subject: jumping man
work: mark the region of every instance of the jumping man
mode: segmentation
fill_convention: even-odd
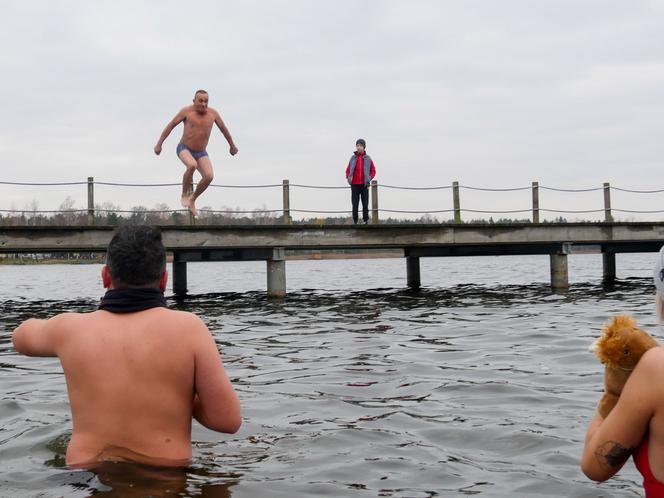
[[[213,169],[206,149],[212,129],[213,123],[217,125],[230,146],[230,154],[234,155],[238,152],[231,135],[218,112],[214,109],[208,107],[209,96],[205,90],[198,90],[195,94],[192,105],[187,106],[180,110],[172,120],[167,124],[154,148],[154,152],[159,155],[162,149],[162,144],[172,131],[179,123],[184,122],[184,128],[182,137],[176,149],[176,153],[187,169],[183,176],[183,187],[181,200],[182,206],[188,208],[194,216],[198,215],[195,205],[196,199],[202,194],[213,180]],[[194,173],[197,169],[201,175],[201,179],[192,195],[189,195]]]

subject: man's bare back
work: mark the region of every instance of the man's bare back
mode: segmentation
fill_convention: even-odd
[[[228,142],[230,155],[234,155],[238,152],[230,133],[218,111],[207,106],[209,98],[206,91],[198,90],[194,97],[193,104],[180,110],[172,120],[167,124],[154,148],[155,154],[160,155],[163,143],[177,125],[183,122],[184,126],[182,138],[176,149],[177,155],[186,167],[183,177],[183,187],[181,199],[182,206],[188,208],[195,217],[196,213],[195,200],[207,189],[213,178],[213,169],[206,150],[210,137],[213,124],[217,126]],[[201,179],[193,193],[189,193],[193,180],[193,174],[197,169],[201,175]]]
[[[87,466],[100,461],[137,461],[153,465],[176,466],[187,464],[191,456],[191,432],[192,416],[206,427],[219,432],[236,433],[241,423],[239,401],[227,376],[213,338],[204,323],[191,313],[158,307],[135,312],[113,312],[102,309],[91,313],[65,313],[46,320],[29,319],[14,331],[13,340],[16,351],[31,356],[58,356],[65,374],[72,413],[73,431],[66,455],[67,464],[71,466]],[[113,288],[109,270],[105,265],[102,275],[106,287]],[[167,279],[164,271],[160,285],[162,293]]]

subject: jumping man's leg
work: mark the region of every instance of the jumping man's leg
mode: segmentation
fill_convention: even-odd
[[[195,216],[197,212],[195,205],[196,200],[207,188],[214,178],[212,165],[208,155],[197,158],[197,169],[201,175],[201,179],[198,183],[194,192],[190,199],[190,209]]]
[[[184,164],[186,168],[184,175],[183,174],[181,203],[183,207],[190,208],[190,200],[189,193],[193,180],[193,175],[197,168],[197,162],[193,157],[189,150],[184,149],[177,155]]]

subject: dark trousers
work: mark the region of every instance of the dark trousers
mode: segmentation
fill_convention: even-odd
[[[361,197],[362,205],[362,217],[364,222],[368,222],[369,218],[368,209],[369,194],[367,185],[356,184],[352,184],[351,187],[352,215],[354,223],[358,223],[358,206]]]

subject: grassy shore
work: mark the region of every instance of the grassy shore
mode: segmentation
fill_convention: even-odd
[[[43,259],[39,260],[31,258],[0,258],[0,265],[44,265],[67,264],[77,265],[92,264],[98,264],[103,263],[103,259]]]
[[[389,258],[396,258],[403,257],[403,250],[397,249],[389,250],[358,250],[336,251],[296,251],[292,252],[288,251],[286,257],[287,260],[311,260],[334,259],[366,259]],[[31,257],[19,257],[13,258],[0,258],[0,265],[44,265],[67,264],[77,265],[94,264],[104,264],[104,257],[94,258],[78,258],[74,259],[60,258],[49,258],[39,259]],[[167,262],[173,262],[172,254],[167,254]]]

